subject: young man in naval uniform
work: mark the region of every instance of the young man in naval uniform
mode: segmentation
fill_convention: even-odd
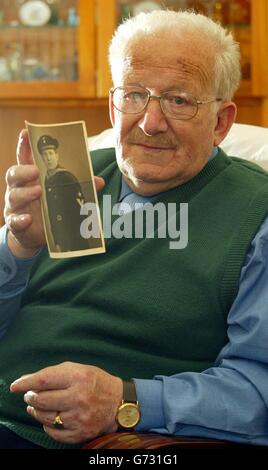
[[[64,252],[83,249],[89,247],[88,241],[80,235],[80,227],[82,220],[80,213],[81,208],[85,202],[85,198],[82,191],[80,184],[75,176],[69,171],[59,165],[59,155],[58,151],[59,143],[57,139],[49,135],[42,135],[39,139],[37,145],[38,150],[46,166],[47,170],[44,183],[45,187],[47,206],[51,230],[53,237],[55,246],[57,251]]]

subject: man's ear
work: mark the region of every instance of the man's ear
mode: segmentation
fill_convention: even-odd
[[[236,118],[237,110],[235,103],[231,101],[229,101],[221,104],[216,117],[216,123],[214,131],[214,146],[218,146],[228,133],[230,129]]]
[[[109,114],[111,123],[114,128],[115,120],[114,111],[114,107],[112,98],[112,94],[110,92],[109,95]]]

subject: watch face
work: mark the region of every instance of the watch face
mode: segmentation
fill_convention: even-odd
[[[135,403],[123,403],[119,408],[117,415],[117,421],[120,426],[124,428],[128,429],[132,428],[137,425],[140,419],[140,411],[138,405]]]

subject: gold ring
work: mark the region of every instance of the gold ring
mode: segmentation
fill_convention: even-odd
[[[60,430],[64,429],[63,421],[62,420],[59,413],[58,413],[55,418],[53,422],[54,429],[55,428]]]

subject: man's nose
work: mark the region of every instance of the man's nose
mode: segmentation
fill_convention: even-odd
[[[165,116],[162,110],[159,99],[152,98],[149,102],[146,108],[143,113],[142,117],[139,122],[138,125],[143,131],[146,135],[154,135],[160,132],[165,132],[168,128],[168,124]]]

